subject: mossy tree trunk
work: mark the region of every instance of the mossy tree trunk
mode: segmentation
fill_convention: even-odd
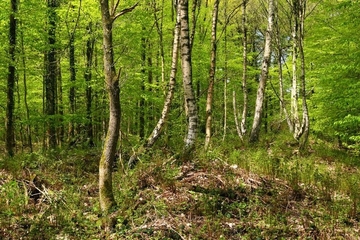
[[[120,71],[117,73],[115,68],[112,33],[114,21],[122,15],[133,10],[138,5],[136,4],[130,8],[121,11],[117,13],[118,1],[110,7],[108,0],[100,0],[102,17],[103,37],[103,51],[104,71],[106,88],[108,93],[109,101],[109,113],[110,113],[107,132],[102,154],[99,165],[99,199],[102,212],[106,220],[105,225],[105,230],[107,234],[114,228],[114,218],[110,213],[113,211],[116,204],[113,193],[112,182],[112,171],[115,154],[119,137],[121,111],[120,106],[120,88],[119,83]]]
[[[46,101],[45,106],[45,113],[47,116],[47,146],[53,149],[57,146],[56,125],[55,116],[57,108],[57,83],[58,67],[58,63],[56,51],[56,37],[57,15],[56,10],[59,6],[59,0],[47,0],[48,8],[48,43],[49,47],[45,55],[45,97]]]
[[[18,6],[17,0],[11,0],[11,10],[9,22],[9,57],[10,57],[8,69],[7,93],[7,100],[6,123],[6,151],[9,156],[14,156],[14,147],[15,143],[14,138],[14,110],[15,106],[14,95],[14,90],[16,78],[15,56],[16,50],[16,37],[17,21],[15,16],[17,12]]]

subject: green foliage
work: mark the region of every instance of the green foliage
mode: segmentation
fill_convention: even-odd
[[[360,148],[360,118],[359,116],[355,116],[347,115],[346,117],[341,120],[334,122],[335,134],[339,137],[339,141],[340,140],[346,144],[350,148],[354,149],[358,155]]]

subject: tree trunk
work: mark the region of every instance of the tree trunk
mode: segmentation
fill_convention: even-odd
[[[287,111],[286,104],[284,96],[283,74],[282,61],[283,57],[282,56],[282,48],[280,31],[279,18],[279,14],[278,5],[276,2],[276,10],[275,25],[276,37],[277,57],[278,68],[279,86],[279,92],[280,112],[280,117],[281,119],[284,114],[285,119],[287,122],[290,132],[293,132],[293,127]]]
[[[114,62],[114,58],[112,36],[113,19],[110,13],[108,0],[101,0],[102,25],[103,29],[103,36],[104,72],[106,89],[108,93],[109,101],[109,123],[102,154],[99,165],[99,193],[101,210],[106,216],[116,204],[113,194],[112,185],[112,168],[119,136],[120,122],[120,98],[119,77],[116,73]]]
[[[238,112],[236,106],[236,93],[237,92],[233,91],[233,105],[234,119],[237,132],[238,135],[241,140],[243,140],[243,134],[242,136],[240,125],[238,119]]]
[[[188,0],[179,0],[180,8],[180,35],[181,55],[182,71],[184,92],[184,96],[185,102],[188,112],[187,118],[188,122],[187,129],[187,135],[185,141],[184,156],[188,155],[195,147],[195,143],[197,131],[198,112],[197,111],[196,101],[193,89],[192,80],[192,72],[191,53],[191,49],[189,33]]]
[[[32,137],[31,130],[31,126],[29,122],[30,117],[29,108],[27,100],[27,92],[28,94],[27,87],[27,78],[26,63],[26,59],[24,43],[24,38],[23,31],[20,31],[21,45],[22,62],[23,70],[23,75],[24,95],[24,102],[26,113],[26,121],[27,119],[26,129],[27,135],[28,145],[30,149],[30,152],[33,152]],[[20,25],[22,25],[21,23],[20,21]]]
[[[75,46],[74,41],[75,41],[74,37],[75,33],[71,33],[70,35],[69,42],[69,58],[70,78],[70,91],[69,95],[70,109],[70,113],[72,116],[72,118],[70,122],[69,131],[69,135],[70,145],[74,143],[75,143],[75,132],[74,115],[76,111],[76,92],[75,85],[76,79],[75,58]]]
[[[56,127],[55,120],[56,109],[57,87],[57,69],[56,42],[56,26],[57,16],[56,9],[59,5],[58,0],[48,0],[48,25],[48,40],[49,50],[45,53],[46,55],[45,90],[45,95],[46,100],[45,109],[45,113],[47,116],[47,143],[48,147],[53,148],[57,147]]]
[[[148,138],[145,144],[136,151],[130,158],[128,163],[129,167],[133,167],[137,160],[137,156],[145,152],[146,150],[151,148],[160,136],[165,125],[170,109],[174,94],[176,82],[177,65],[178,61],[179,43],[180,19],[180,12],[178,7],[176,21],[174,29],[174,35],[172,53],[172,61],[171,65],[170,78],[168,86],[168,90],[161,115],[161,116],[152,132]]]
[[[87,27],[88,35],[89,35],[87,40],[86,47],[86,69],[84,75],[84,76],[86,83],[86,110],[87,122],[86,127],[88,146],[93,147],[94,145],[94,136],[93,132],[92,115],[92,88],[91,84],[92,74],[93,54],[94,50],[95,39],[92,35],[93,33],[92,26],[92,22],[90,22]]]
[[[293,10],[292,8],[293,13],[293,17],[294,23],[293,21],[292,36],[293,43],[292,64],[292,76],[291,99],[291,118],[292,122],[293,134],[294,139],[298,140],[298,138],[300,134],[301,129],[300,128],[300,124],[298,106],[298,90],[297,83],[298,85],[297,78],[297,70],[298,48],[298,20],[299,22],[298,15],[298,0],[294,0],[293,3]]]
[[[133,10],[138,5],[136,4],[130,8],[123,10],[116,14],[116,8],[119,4],[119,0],[110,10],[108,0],[100,0],[103,32],[103,54],[105,83],[109,99],[109,120],[108,127],[101,158],[99,164],[99,199],[102,212],[106,216],[105,230],[108,235],[113,230],[115,223],[115,218],[109,214],[113,211],[116,204],[113,193],[112,184],[112,170],[119,136],[121,111],[120,106],[120,89],[119,82],[120,72],[116,73],[114,58],[112,32],[113,24],[116,19],[122,15]]]
[[[217,37],[216,39],[217,30],[218,8],[220,0],[215,0],[213,12],[212,24],[211,39],[211,55],[210,66],[209,83],[207,95],[206,108],[206,130],[205,145],[205,149],[209,149],[208,148],[210,141],[211,136],[212,116],[212,109],[213,99],[214,85],[216,69],[216,59]]]
[[[58,137],[58,141],[60,145],[64,142],[65,136],[65,128],[63,123],[64,117],[64,113],[63,96],[63,92],[62,79],[60,59],[59,57],[57,60],[57,77],[58,93],[57,102],[59,118]]]
[[[263,110],[264,101],[266,85],[268,77],[268,70],[270,63],[271,57],[270,59],[271,53],[271,42],[272,30],[274,15],[274,0],[269,0],[268,20],[268,24],[265,36],[265,46],[263,59],[261,69],[261,75],[259,84],[257,92],[255,111],[253,123],[251,132],[250,137],[250,142],[257,142],[259,139],[260,128],[261,122],[261,118]]]
[[[310,129],[310,124],[308,110],[306,94],[306,89],[305,68],[304,43],[304,28],[305,16],[306,4],[306,0],[299,0],[300,2],[299,16],[300,20],[299,42],[299,49],[301,64],[301,71],[300,76],[301,84],[302,106],[303,113],[302,126],[301,128],[304,135],[303,136],[303,140],[300,144],[300,149],[304,149],[308,140],[309,133]]]
[[[153,10],[155,23],[157,31],[159,38],[160,57],[161,59],[161,83],[164,83],[165,81],[165,58],[164,47],[163,32],[163,28],[164,8],[164,0],[162,0],[161,11],[160,9],[161,13],[160,19],[157,14],[158,8],[157,10],[156,0],[153,0],[152,4],[153,6]]]
[[[145,136],[145,97],[144,95],[146,94],[145,89],[145,84],[146,64],[146,41],[145,37],[142,37],[141,40],[141,88],[139,106],[139,136],[141,140],[143,140]],[[141,31],[145,32],[145,27],[143,27]]]
[[[247,18],[246,11],[247,1],[249,0],[244,0],[243,5],[243,17],[242,21],[243,27],[243,74],[242,78],[243,78],[242,84],[243,96],[243,109],[241,122],[240,127],[242,137],[246,134],[247,130],[246,124],[247,122],[248,102],[247,80]]]
[[[223,138],[222,140],[224,141],[226,136],[227,130],[227,95],[228,67],[228,63],[227,44],[227,22],[224,27],[224,73],[224,78],[223,82],[224,86],[223,91]],[[225,0],[224,3],[224,19],[226,19],[228,18],[227,14],[228,0]]]
[[[7,92],[7,99],[6,122],[6,150],[8,155],[12,157],[14,154],[14,148],[15,144],[14,135],[14,111],[15,107],[14,94],[14,90],[16,78],[15,74],[16,72],[15,60],[16,48],[16,38],[17,24],[17,20],[15,16],[17,13],[18,8],[18,4],[17,0],[11,0],[11,11],[9,21],[10,25],[9,30],[9,58],[10,56],[8,69]]]

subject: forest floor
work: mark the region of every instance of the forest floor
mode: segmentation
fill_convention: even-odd
[[[341,151],[323,147],[313,147],[306,156],[299,156],[291,147],[284,145],[284,147],[274,146],[270,149],[262,146],[250,149],[221,149],[197,154],[195,158],[180,161],[162,153],[155,153],[146,157],[132,170],[124,170],[120,165],[114,175],[114,193],[118,205],[116,230],[108,239],[360,239],[360,212],[357,207],[360,196],[359,190],[360,182],[357,158]],[[38,153],[24,154],[9,161],[0,157],[0,239],[104,239],[98,200],[97,179],[97,164],[101,151],[95,150],[75,150],[42,154]]]

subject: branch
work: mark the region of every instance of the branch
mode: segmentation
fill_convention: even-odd
[[[112,20],[113,22],[119,17],[123,15],[132,11],[138,6],[139,2],[137,2],[137,3],[132,6],[133,7],[126,8],[122,10],[118,13],[115,15],[114,15]]]

